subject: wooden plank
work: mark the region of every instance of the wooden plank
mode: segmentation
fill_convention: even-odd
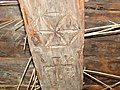
[[[103,89],[103,87],[99,85],[84,85],[83,90],[99,90]],[[7,90],[16,90],[17,89],[17,85],[0,85],[0,90],[4,90],[2,89]],[[26,90],[27,89],[27,85],[22,85],[21,88],[21,90]],[[119,86],[114,89],[115,90],[120,90],[120,87]]]
[[[9,85],[14,85],[18,84],[23,72],[26,65],[29,59],[30,58],[25,58],[19,57],[21,58],[15,57],[11,58],[13,57],[0,57],[0,85],[4,85],[3,84],[7,86],[7,85],[11,84]],[[25,78],[24,83],[28,84],[28,81],[30,77],[31,73],[31,72],[33,68],[31,66],[31,70],[30,68],[26,76],[26,80]],[[2,90],[4,90],[3,88]],[[11,90],[13,90],[12,88]],[[0,89],[1,90],[1,87]]]
[[[16,44],[19,42],[15,42],[11,40],[9,41],[3,41],[5,42],[1,41],[0,42],[0,57],[10,57],[8,58],[15,57],[22,57],[20,58],[25,57],[27,58],[30,57],[29,49],[27,45],[26,52],[23,51],[23,45],[19,44]],[[20,41],[20,43],[21,43],[21,42]]]
[[[120,9],[119,4],[120,6],[120,1],[118,2],[114,2],[110,3],[106,2],[90,2],[86,3],[85,7],[88,9],[102,10],[110,10],[119,11]]]
[[[93,70],[109,73],[114,74],[120,76],[120,70],[116,70],[119,68],[120,68],[120,35],[115,35],[113,36],[109,36],[96,38],[86,39],[85,42],[85,46],[84,53],[85,59],[84,63],[87,68]],[[89,83],[91,82],[88,79]],[[110,84],[110,81],[109,82]]]
[[[84,86],[83,90],[102,90],[104,88],[102,86],[98,85],[84,85]],[[114,90],[120,90],[120,89],[119,85],[118,87],[115,87]]]
[[[83,57],[84,37],[84,0],[33,0],[19,0],[20,5],[24,20],[27,34],[28,36],[28,41],[30,46],[30,50],[32,54],[36,68],[37,70],[40,83],[43,90],[80,90],[82,89],[83,77],[83,69],[82,71],[83,65]]]
[[[21,19],[21,14],[19,8],[19,6],[0,6],[0,21],[4,21],[11,20]]]

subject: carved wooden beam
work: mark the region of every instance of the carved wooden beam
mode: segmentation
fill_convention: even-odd
[[[83,80],[83,57],[84,37],[84,0],[19,0],[20,5],[26,29],[26,32],[28,36],[28,40],[30,48],[31,53],[33,57],[33,61],[34,61],[38,76],[41,86],[43,90],[82,90]]]

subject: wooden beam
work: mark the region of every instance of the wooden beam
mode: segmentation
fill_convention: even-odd
[[[82,90],[83,80],[83,57],[84,37],[84,0],[50,0],[52,1],[44,0],[19,0],[20,5],[26,29],[26,31],[30,48],[36,68],[39,80],[41,84],[42,89],[45,90]]]

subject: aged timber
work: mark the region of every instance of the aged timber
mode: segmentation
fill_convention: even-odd
[[[33,0],[19,0],[19,1],[25,24],[26,30],[28,36],[28,40],[30,48],[34,61],[37,71],[40,83],[43,90],[80,90],[82,89],[83,77],[83,69],[82,71],[83,65],[83,57],[84,37],[84,0]]]

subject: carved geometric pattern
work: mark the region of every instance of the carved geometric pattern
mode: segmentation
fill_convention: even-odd
[[[47,72],[43,75],[45,75],[45,78],[47,78],[47,82],[46,80],[47,84],[46,82],[47,86],[48,86],[63,87],[67,87],[65,86],[69,84],[69,83],[68,81],[66,84],[67,79],[72,80],[70,81],[75,80],[77,79],[75,74],[76,70],[75,66],[71,64],[65,64],[61,65],[61,61],[60,58],[56,57],[53,58],[54,65],[52,66],[44,66],[44,71]],[[70,84],[71,85],[70,89],[72,86],[76,86],[77,88],[77,85],[73,85],[76,83],[72,82]],[[67,75],[67,78],[64,78],[63,74],[63,72],[66,77]]]
[[[45,46],[58,47],[63,47],[67,45],[72,44],[76,39],[78,37],[79,31],[78,27],[75,26],[78,26],[76,22],[77,21],[73,19],[72,16],[66,16],[63,18],[59,20],[58,21],[56,27],[54,27],[49,23],[48,25],[48,21],[45,20],[45,15],[44,18],[42,18],[43,21],[46,26],[49,30],[39,30],[39,31],[43,37],[43,38],[46,37],[47,41],[46,40]],[[68,20],[70,21],[66,23],[66,20]]]
[[[38,75],[40,76],[39,81],[40,79],[41,86],[43,90],[81,90],[82,77],[82,73],[80,77],[80,72],[82,72],[82,69],[79,63],[83,63],[78,61],[80,60],[78,59],[82,59],[80,55],[82,54],[82,49],[81,45],[83,45],[83,41],[81,44],[80,39],[80,34],[82,34],[80,27],[81,21],[79,24],[78,9],[77,5],[79,1],[80,0],[19,0],[25,9],[26,14],[24,17],[29,21],[26,21],[27,25],[27,31],[30,44],[31,49],[32,48],[31,52],[34,58],[34,61],[38,71]],[[34,32],[36,33],[34,34],[30,34]]]
[[[76,26],[78,26],[76,16],[77,15],[73,14],[75,10],[74,9],[76,7],[72,8],[71,7],[71,2],[70,4],[69,0],[60,0],[59,2],[56,0],[47,0],[43,1],[41,0],[41,2],[44,2],[42,6],[38,5],[37,10],[36,10],[37,0],[34,0],[31,4],[29,1],[27,6],[30,7],[28,8],[32,7],[31,11],[29,11],[33,19],[34,27],[38,26],[39,25],[38,29],[39,35],[43,38],[45,42],[44,43],[46,47],[57,48],[65,47],[66,46],[72,44],[76,40],[79,35],[79,28]],[[33,11],[34,10],[37,12],[33,13]],[[65,6],[66,8],[66,9],[64,8]],[[73,9],[73,12],[72,10]]]

